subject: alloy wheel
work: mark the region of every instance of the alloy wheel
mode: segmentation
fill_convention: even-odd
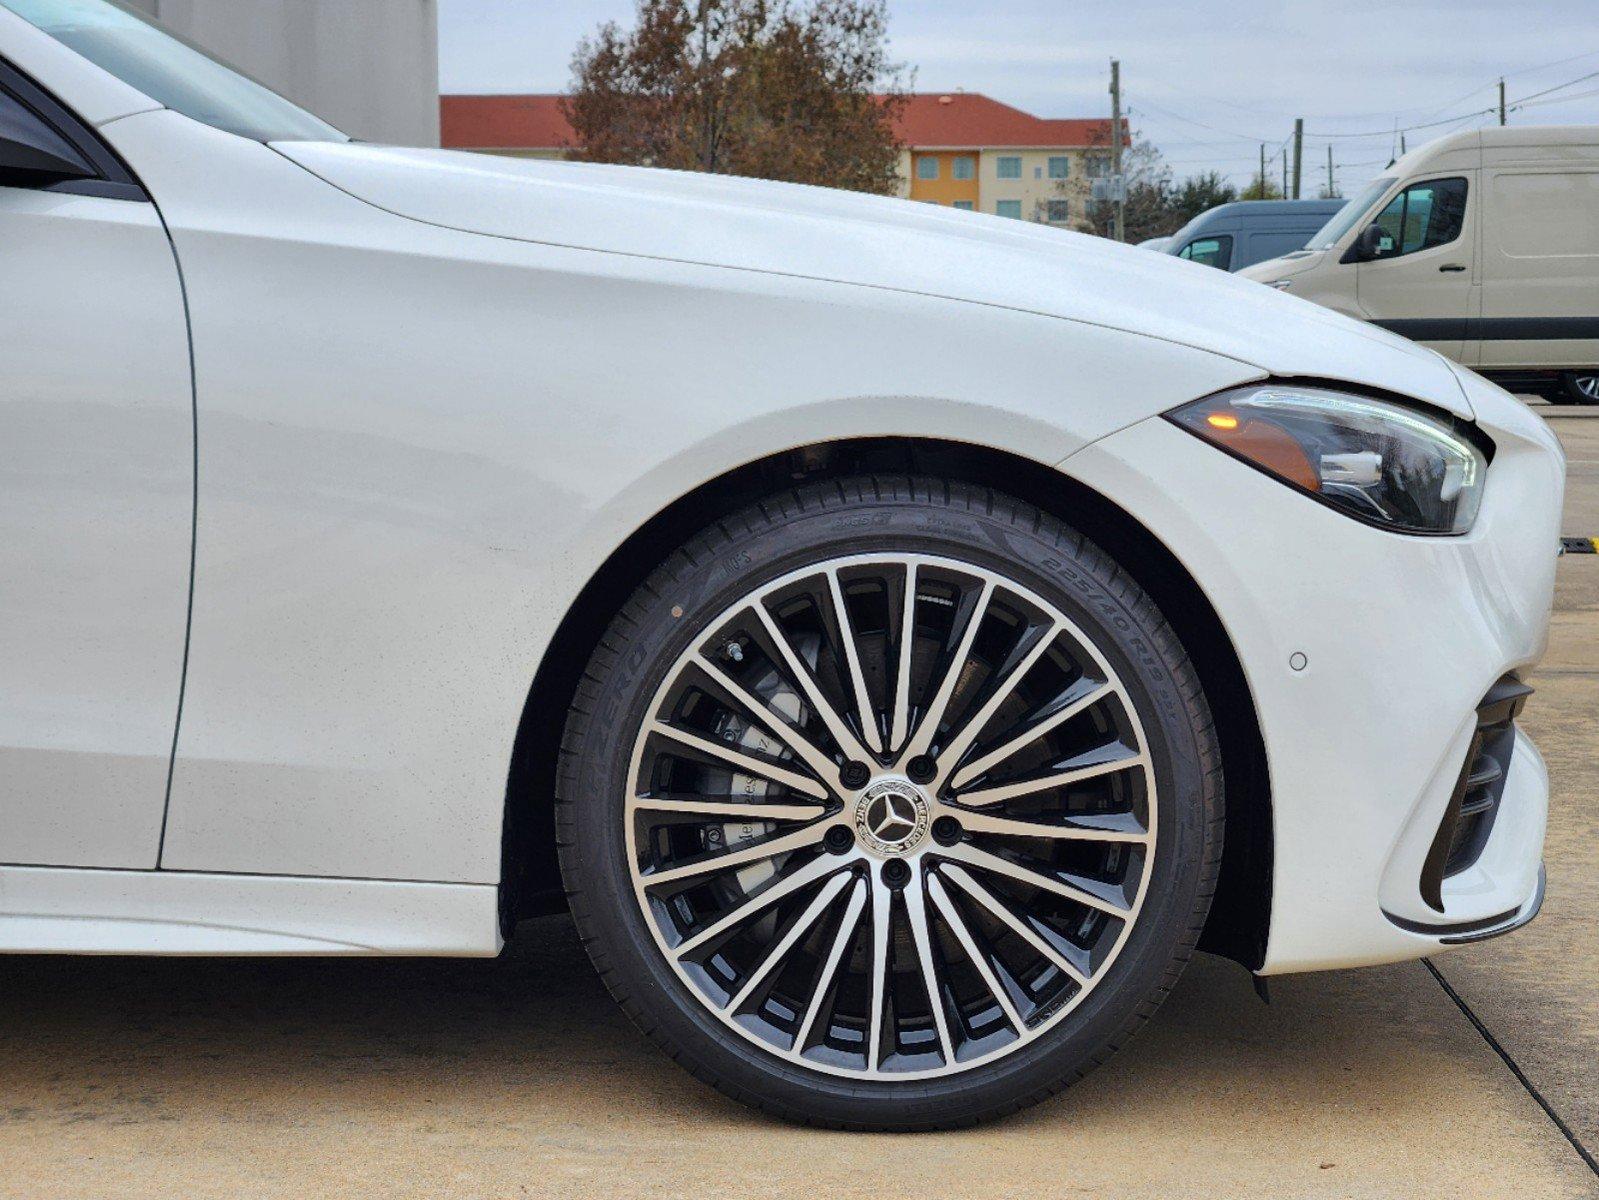
[[[624,816],[634,894],[661,954],[701,1008],[762,1050],[814,1070],[855,1078],[894,1081],[951,1074],[997,1060],[1054,1027],[1104,980],[1139,917],[1155,857],[1156,782],[1143,729],[1122,680],[1078,625],[1028,587],[989,569],[939,556],[881,554],[835,558],[794,571],[744,596],[708,624],[666,672],[635,742]]]

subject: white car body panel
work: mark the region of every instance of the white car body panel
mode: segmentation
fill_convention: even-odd
[[[356,880],[286,878],[170,871],[112,871],[15,867],[0,870],[0,928],[6,951],[124,954],[348,956],[382,954],[484,956],[496,954],[501,946],[496,919],[496,889],[491,886]]]
[[[1536,662],[1547,622],[1562,461],[1546,429],[1511,399],[1409,343],[1204,267],[1072,235],[898,202],[743,181],[305,142],[264,147],[161,109],[1,11],[0,51],[87,118],[138,173],[168,225],[188,295],[197,403],[197,523],[187,677],[159,870],[78,871],[0,866],[0,948],[244,953],[493,952],[507,768],[529,688],[554,630],[598,567],[654,514],[724,472],[795,447],[859,436],[931,438],[980,445],[1062,469],[1135,515],[1182,560],[1227,624],[1259,710],[1272,776],[1276,839],[1268,972],[1416,957],[1442,944],[1383,917],[1423,918],[1413,876],[1476,701],[1501,673]],[[1178,403],[1269,375],[1322,378],[1394,392],[1480,422],[1499,447],[1476,530],[1462,538],[1412,539],[1369,528],[1301,497],[1158,418]],[[1482,867],[1447,891],[1448,921],[1534,906],[1547,784],[1530,745]]]
[[[1444,364],[1407,340],[1311,306],[1285,306],[1259,288],[1201,276],[1196,265],[1166,256],[1142,255],[1105,239],[1014,221],[974,220],[966,213],[839,191],[710,175],[326,143],[285,143],[280,151],[353,195],[422,222],[512,239],[889,289],[1059,317],[1209,350],[1281,375],[1323,375],[1395,390],[1469,417]],[[1371,339],[1358,356],[1343,352],[1343,333]]]
[[[499,880],[500,826],[512,742],[543,648],[581,589],[624,539],[669,502],[730,468],[826,437],[899,433],[977,441],[1050,463],[1150,410],[1260,375],[1260,369],[1156,339],[1100,330],[1079,344],[1061,321],[1015,310],[969,308],[910,294],[776,275],[477,236],[396,218],[339,192],[273,151],[163,112],[133,116],[107,130],[161,205],[182,262],[192,304],[202,457],[195,607],[187,684],[163,863],[176,869],[486,882]],[[738,329],[711,355],[692,351],[707,330]],[[292,239],[283,235],[282,211],[296,213]]]
[[[0,275],[12,300],[0,325],[0,359],[8,386],[0,397],[0,488],[0,756],[4,794],[0,862],[130,868],[156,866],[182,674],[193,502],[192,396],[183,302],[170,244],[151,204],[0,188]]]
[[[1545,618],[1552,601],[1563,473],[1560,454],[1542,420],[1493,386],[1474,379],[1473,396],[1498,447],[1482,509],[1472,533],[1460,538],[1402,537],[1368,527],[1301,496],[1280,494],[1282,485],[1158,418],[1106,438],[1067,460],[1062,469],[1118,503],[1155,533],[1203,583],[1240,656],[1260,717],[1273,793],[1274,847],[1271,938],[1263,973],[1377,963],[1431,953],[1432,940],[1394,925],[1385,912],[1424,925],[1475,922],[1519,908],[1536,891],[1539,861],[1526,839],[1541,845],[1547,787],[1535,749],[1522,737],[1511,774],[1517,781],[1478,865],[1445,881],[1443,916],[1427,908],[1415,884],[1465,756],[1477,702],[1506,670],[1533,666],[1544,652]],[[1289,665],[1295,652],[1307,656],[1302,672]],[[1357,593],[1339,579],[1361,580]]]

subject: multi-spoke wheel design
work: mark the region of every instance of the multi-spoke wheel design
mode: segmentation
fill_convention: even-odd
[[[661,955],[707,1011],[763,1050],[823,1072],[862,1079],[900,1080],[961,1072],[1010,1054],[1056,1025],[1103,981],[1139,919],[1154,863],[1157,793],[1149,748],[1129,691],[1086,632],[1033,590],[993,570],[932,554],[868,554],[819,561],[762,586],[714,617],[665,674],[636,737],[623,815],[634,894]]]

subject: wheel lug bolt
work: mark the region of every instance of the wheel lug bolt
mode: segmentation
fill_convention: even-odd
[[[855,840],[854,835],[850,829],[841,825],[837,825],[830,828],[824,836],[824,844],[829,851],[836,854],[843,854],[853,847]]]
[[[963,830],[958,820],[950,816],[943,816],[933,822],[931,829],[934,838],[939,844],[947,846],[952,845],[961,840]]]
[[[866,764],[856,761],[849,761],[841,770],[841,781],[847,788],[859,788],[864,786],[870,778],[870,771]]]
[[[911,870],[908,864],[902,859],[891,859],[883,865],[881,874],[885,884],[896,889],[904,887],[909,881],[911,877]]]
[[[908,763],[906,769],[908,777],[914,782],[921,784],[929,783],[936,775],[936,765],[930,757],[924,756],[917,756]]]

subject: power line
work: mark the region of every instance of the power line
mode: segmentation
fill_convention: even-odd
[[[1566,82],[1520,98],[1515,103],[1524,103],[1588,80],[1599,77],[1599,71],[1595,71],[1588,74]]]
[[[1325,139],[1339,139],[1384,136],[1390,136],[1396,132],[1407,132],[1457,123],[1486,113],[1491,115],[1497,113],[1497,106],[1430,122],[1399,127],[1395,130],[1384,130],[1355,133],[1335,132],[1315,133],[1308,136]],[[1512,103],[1511,108],[1599,76],[1599,70],[1587,74],[1518,99]]]
[[[1168,118],[1212,132],[1223,134],[1231,138],[1257,143],[1267,139],[1253,135],[1244,134],[1196,121],[1165,109],[1144,99],[1141,105],[1164,115]]]
[[[1312,116],[1316,120],[1348,120],[1366,117],[1399,116],[1410,112],[1428,116],[1463,102],[1479,92],[1495,86],[1493,79],[1474,86],[1465,92],[1439,104],[1425,104],[1393,109]],[[1280,115],[1217,97],[1199,96],[1185,90],[1183,98],[1229,108],[1248,115],[1271,121],[1284,120]],[[1513,78],[1588,58],[1599,56],[1599,48],[1533,65],[1514,69],[1503,73],[1502,78]],[[1229,136],[1244,136],[1236,133]]]
[[[1399,133],[1443,127],[1464,122],[1485,113],[1491,114],[1497,111],[1493,106],[1431,121],[1399,126],[1390,129],[1355,132],[1326,132],[1306,131],[1305,137],[1320,140],[1340,140],[1395,136]],[[1273,139],[1242,133],[1183,116],[1145,99],[1140,102],[1140,109],[1148,109],[1168,119],[1241,141],[1270,143]],[[1513,111],[1519,106],[1593,78],[1599,77],[1598,70],[1518,99],[1509,105],[1507,111]],[[1599,54],[1594,51],[1507,73],[1506,78]],[[1461,100],[1497,84],[1489,83],[1480,85],[1464,95]],[[1570,97],[1566,99],[1584,98],[1589,93],[1584,93],[1582,97]],[[1455,100],[1438,107],[1448,107]],[[1195,141],[1186,144],[1206,144]]]
[[[1521,108],[1536,107],[1579,100],[1599,95],[1599,88],[1567,96],[1553,97],[1537,100],[1520,102],[1512,105],[1509,111],[1515,111]]]
[[[1500,114],[1502,104],[1504,113],[1556,103],[1566,103],[1599,95],[1599,88],[1564,96],[1554,94],[1599,76],[1599,71],[1593,71],[1508,102],[1432,121],[1358,133],[1304,133],[1303,138],[1325,141],[1328,152],[1332,156],[1334,140],[1370,138],[1398,138],[1401,134],[1419,130],[1459,127]],[[1222,135],[1228,139],[1253,142],[1262,148],[1271,144],[1270,158],[1276,158],[1295,137],[1293,132],[1276,142],[1197,121],[1144,100],[1136,107],[1126,106],[1127,120],[1137,115],[1149,120],[1148,109],[1158,114],[1153,123],[1159,125],[1168,120]],[[1170,166],[1210,166],[1215,168],[1255,162],[1255,157],[1218,155],[1204,158],[1163,160]],[[1594,56],[1598,51],[1590,51],[1551,62],[1505,73],[1507,78]],[[1390,164],[1395,156],[1389,158],[1339,164],[1339,169],[1348,170]],[[1231,143],[1191,139],[1162,139],[1176,145],[1228,147]],[[1502,87],[1502,80],[1474,88],[1467,96],[1494,86]]]

